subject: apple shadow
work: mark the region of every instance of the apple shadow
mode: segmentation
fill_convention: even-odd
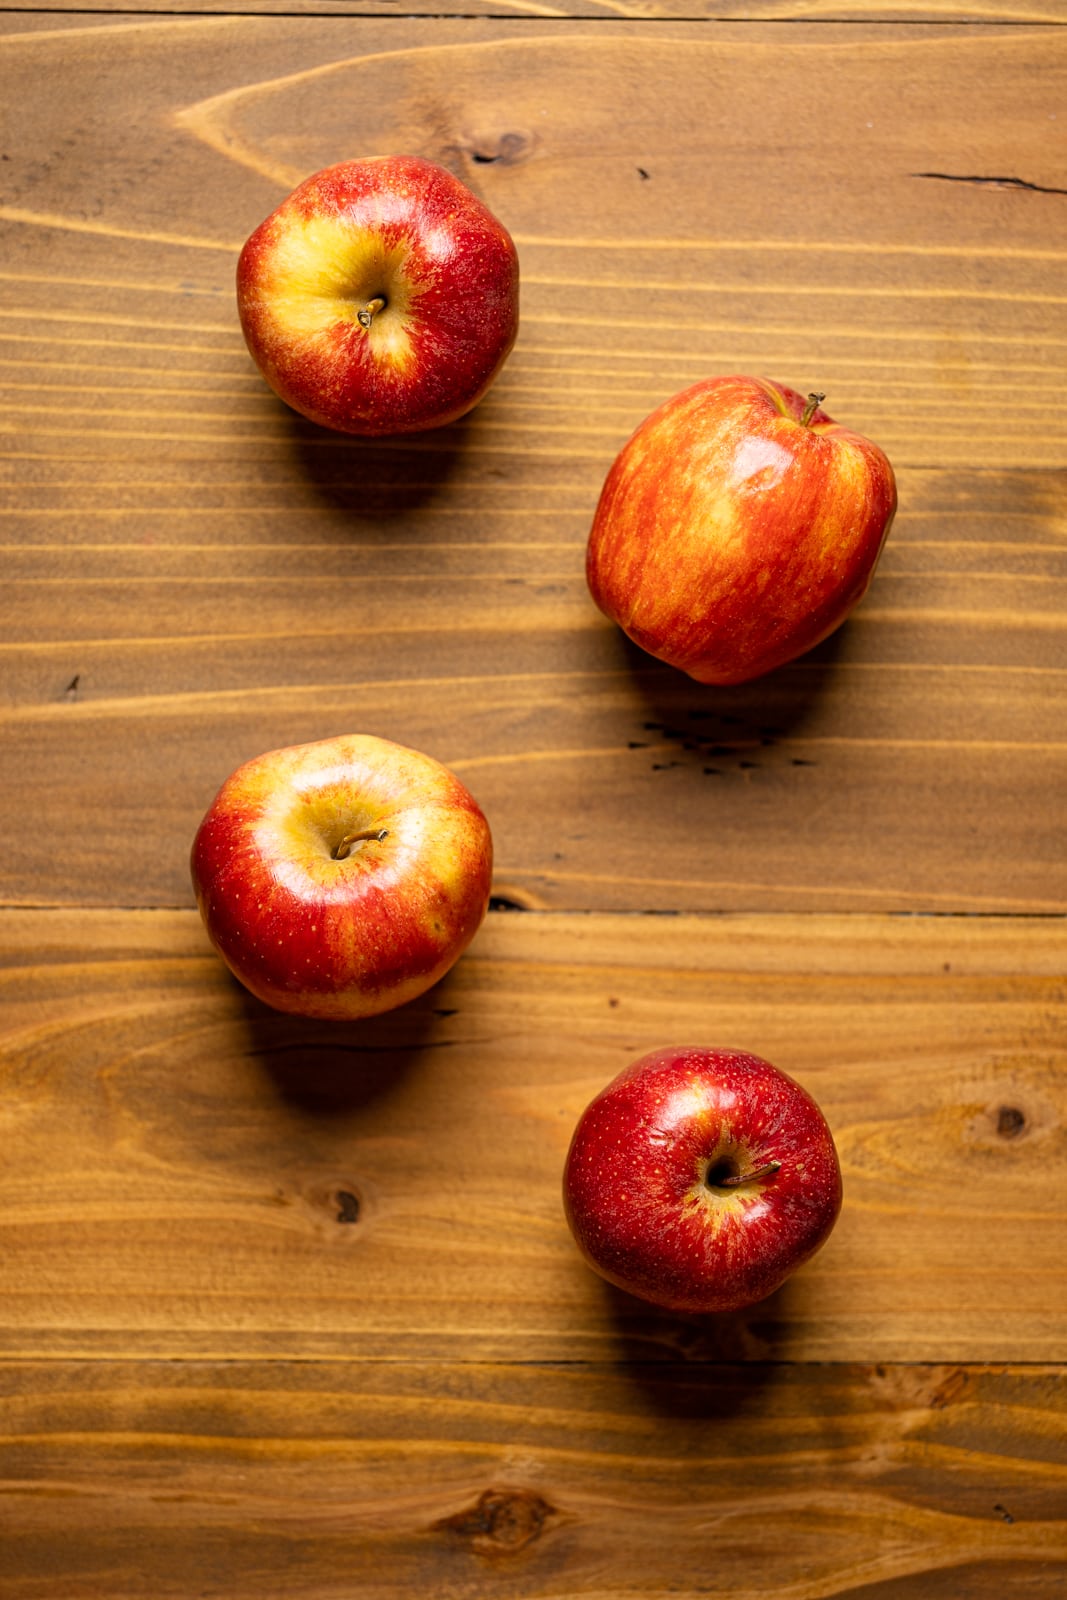
[[[327,509],[335,510],[362,523],[392,522],[410,515],[444,489],[462,459],[469,426],[469,416],[454,423],[420,433],[373,438],[335,432],[315,424],[286,407],[290,436],[290,446],[299,474]]]
[[[760,1393],[772,1382],[780,1366],[789,1361],[790,1330],[802,1316],[801,1308],[807,1297],[802,1278],[790,1278],[767,1298],[738,1312],[701,1315],[669,1312],[649,1304],[604,1281],[600,1283],[616,1331],[617,1359],[650,1406],[665,1417],[707,1421],[735,1416],[758,1406]]]
[[[246,1057],[253,1060],[268,1082],[279,1105],[301,1119],[345,1120],[400,1091],[435,1051],[452,1047],[441,1022],[455,1012],[446,1001],[447,974],[433,989],[416,1000],[375,1017],[351,1021],[325,1021],[276,1011],[240,988]]]
[[[779,747],[799,735],[834,688],[842,664],[848,659],[852,645],[848,620],[818,646],[794,662],[747,683],[721,687],[700,684],[677,669],[658,663],[619,630],[617,643],[642,703],[634,744],[667,745],[662,765],[690,766],[711,779],[785,760],[797,766],[814,764],[807,759],[786,754]]]

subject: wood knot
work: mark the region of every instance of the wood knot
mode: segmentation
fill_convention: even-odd
[[[433,1524],[436,1529],[468,1542],[473,1550],[483,1556],[507,1556],[517,1553],[539,1538],[556,1509],[541,1496],[530,1490],[489,1488],[483,1492],[474,1505]]]
[[[468,147],[471,160],[477,164],[498,164],[504,166],[516,165],[527,159],[532,152],[534,141],[531,135],[520,131],[508,131],[496,137],[471,139]]]
[[[1024,1113],[1015,1106],[1003,1105],[998,1110],[996,1116],[996,1131],[999,1137],[1006,1139],[1013,1139],[1019,1137],[1026,1129],[1026,1118]]]

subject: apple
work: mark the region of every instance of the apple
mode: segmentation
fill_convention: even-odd
[[[486,206],[445,168],[414,156],[387,156],[341,162],[306,178],[246,240],[236,268],[239,318],[248,348],[267,383],[288,405],[320,425],[355,435],[411,433],[455,421],[483,397],[513,346],[518,327],[518,261],[512,238]]]
[[[671,1311],[704,1313],[738,1310],[768,1296],[824,1243],[839,1213],[842,1196],[840,1169],[830,1129],[814,1101],[799,1084],[761,1057],[733,1049],[681,1047],[653,1051],[626,1068],[591,1102],[577,1123],[566,1160],[563,1183],[565,1215],[587,1263],[614,1285]]]
[[[866,592],[898,502],[892,466],[883,451],[864,436],[836,422],[821,409],[822,394],[802,395],[783,384],[756,377],[726,376],[700,381],[666,401],[640,424],[610,467],[596,509],[587,547],[587,579],[594,602],[644,650],[706,684],[733,685],[767,673],[811,649],[840,625]]]
[[[199,908],[210,939],[230,970],[255,995],[277,1010],[320,1018],[349,1019],[372,1016],[412,1000],[437,982],[467,948],[487,910],[493,867],[490,827],[474,799],[454,774],[427,755],[370,735],[351,735],[275,750],[242,764],[223,784],[198,828],[191,852],[191,872]]]

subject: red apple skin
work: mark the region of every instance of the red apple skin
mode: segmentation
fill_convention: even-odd
[[[595,604],[643,649],[705,684],[730,685],[761,676],[811,649],[841,624],[866,592],[897,507],[895,479],[889,460],[877,445],[815,408],[807,424],[802,419],[809,400],[783,384],[760,378],[728,375],[699,382],[665,402],[640,424],[609,470],[596,510],[587,548],[587,580]]]
[[[418,157],[392,156],[342,162],[310,176],[249,236],[236,266],[239,320],[250,352],[267,383],[288,405],[323,427],[360,435],[402,434],[437,427],[460,418],[483,397],[513,346],[518,327],[519,269],[513,240],[487,207],[448,170]],[[365,328],[357,317],[378,295],[386,300]]]
[[[236,977],[256,996],[279,1011],[321,1018],[350,1019],[374,1015],[412,1000],[436,983],[467,948],[487,910],[492,874],[492,843],[488,823],[474,799],[455,775],[426,755],[372,736],[350,735],[269,752],[241,765],[223,784],[197,831],[191,853],[191,872],[199,908],[211,942]],[[384,833],[354,842],[343,860],[333,854],[350,832]]]
[[[589,1105],[575,1128],[564,1171],[564,1208],[576,1243],[591,1268],[617,1287],[673,1312],[732,1312],[765,1298],[824,1244],[841,1209],[841,1171],[829,1127],[814,1101],[800,1085],[762,1058],[742,1051],[693,1047],[656,1050],[627,1067]],[[764,1173],[732,1188],[711,1186],[706,1180],[723,1162],[743,1175]]]

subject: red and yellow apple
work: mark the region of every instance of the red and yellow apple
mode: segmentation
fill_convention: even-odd
[[[898,503],[893,470],[884,452],[870,440],[834,420],[821,409],[822,395],[804,396],[782,384],[755,377],[729,376],[703,380],[669,399],[642,422],[618,454],[603,485],[587,545],[587,580],[595,604],[645,651],[707,684],[733,685],[769,672],[814,647],[844,621],[868,587]]]
[[[578,1120],[567,1156],[563,1181],[565,1214],[579,1248],[589,1265],[612,1284],[671,1311],[703,1313],[739,1310],[769,1295],[825,1242],[839,1214],[842,1197],[840,1169],[830,1129],[815,1102],[797,1082],[760,1057],[738,1050],[681,1047],[657,1050],[632,1063],[598,1094]]]
[[[457,777],[430,756],[370,735],[352,735],[271,751],[241,765],[223,784],[201,823],[192,846],[191,871],[199,908],[211,942],[234,974],[254,995],[278,1010],[322,1018],[347,1019],[376,1015],[414,999],[438,981],[470,944],[487,911],[492,871],[490,827],[474,799]]]
[[[444,168],[414,156],[388,156],[341,162],[309,177],[250,235],[240,254],[237,270],[238,311],[248,349],[268,384],[288,405],[324,427],[355,434],[380,435],[419,431],[457,420],[482,398],[505,361],[517,335],[519,274],[515,247],[506,229],[468,188]]]

